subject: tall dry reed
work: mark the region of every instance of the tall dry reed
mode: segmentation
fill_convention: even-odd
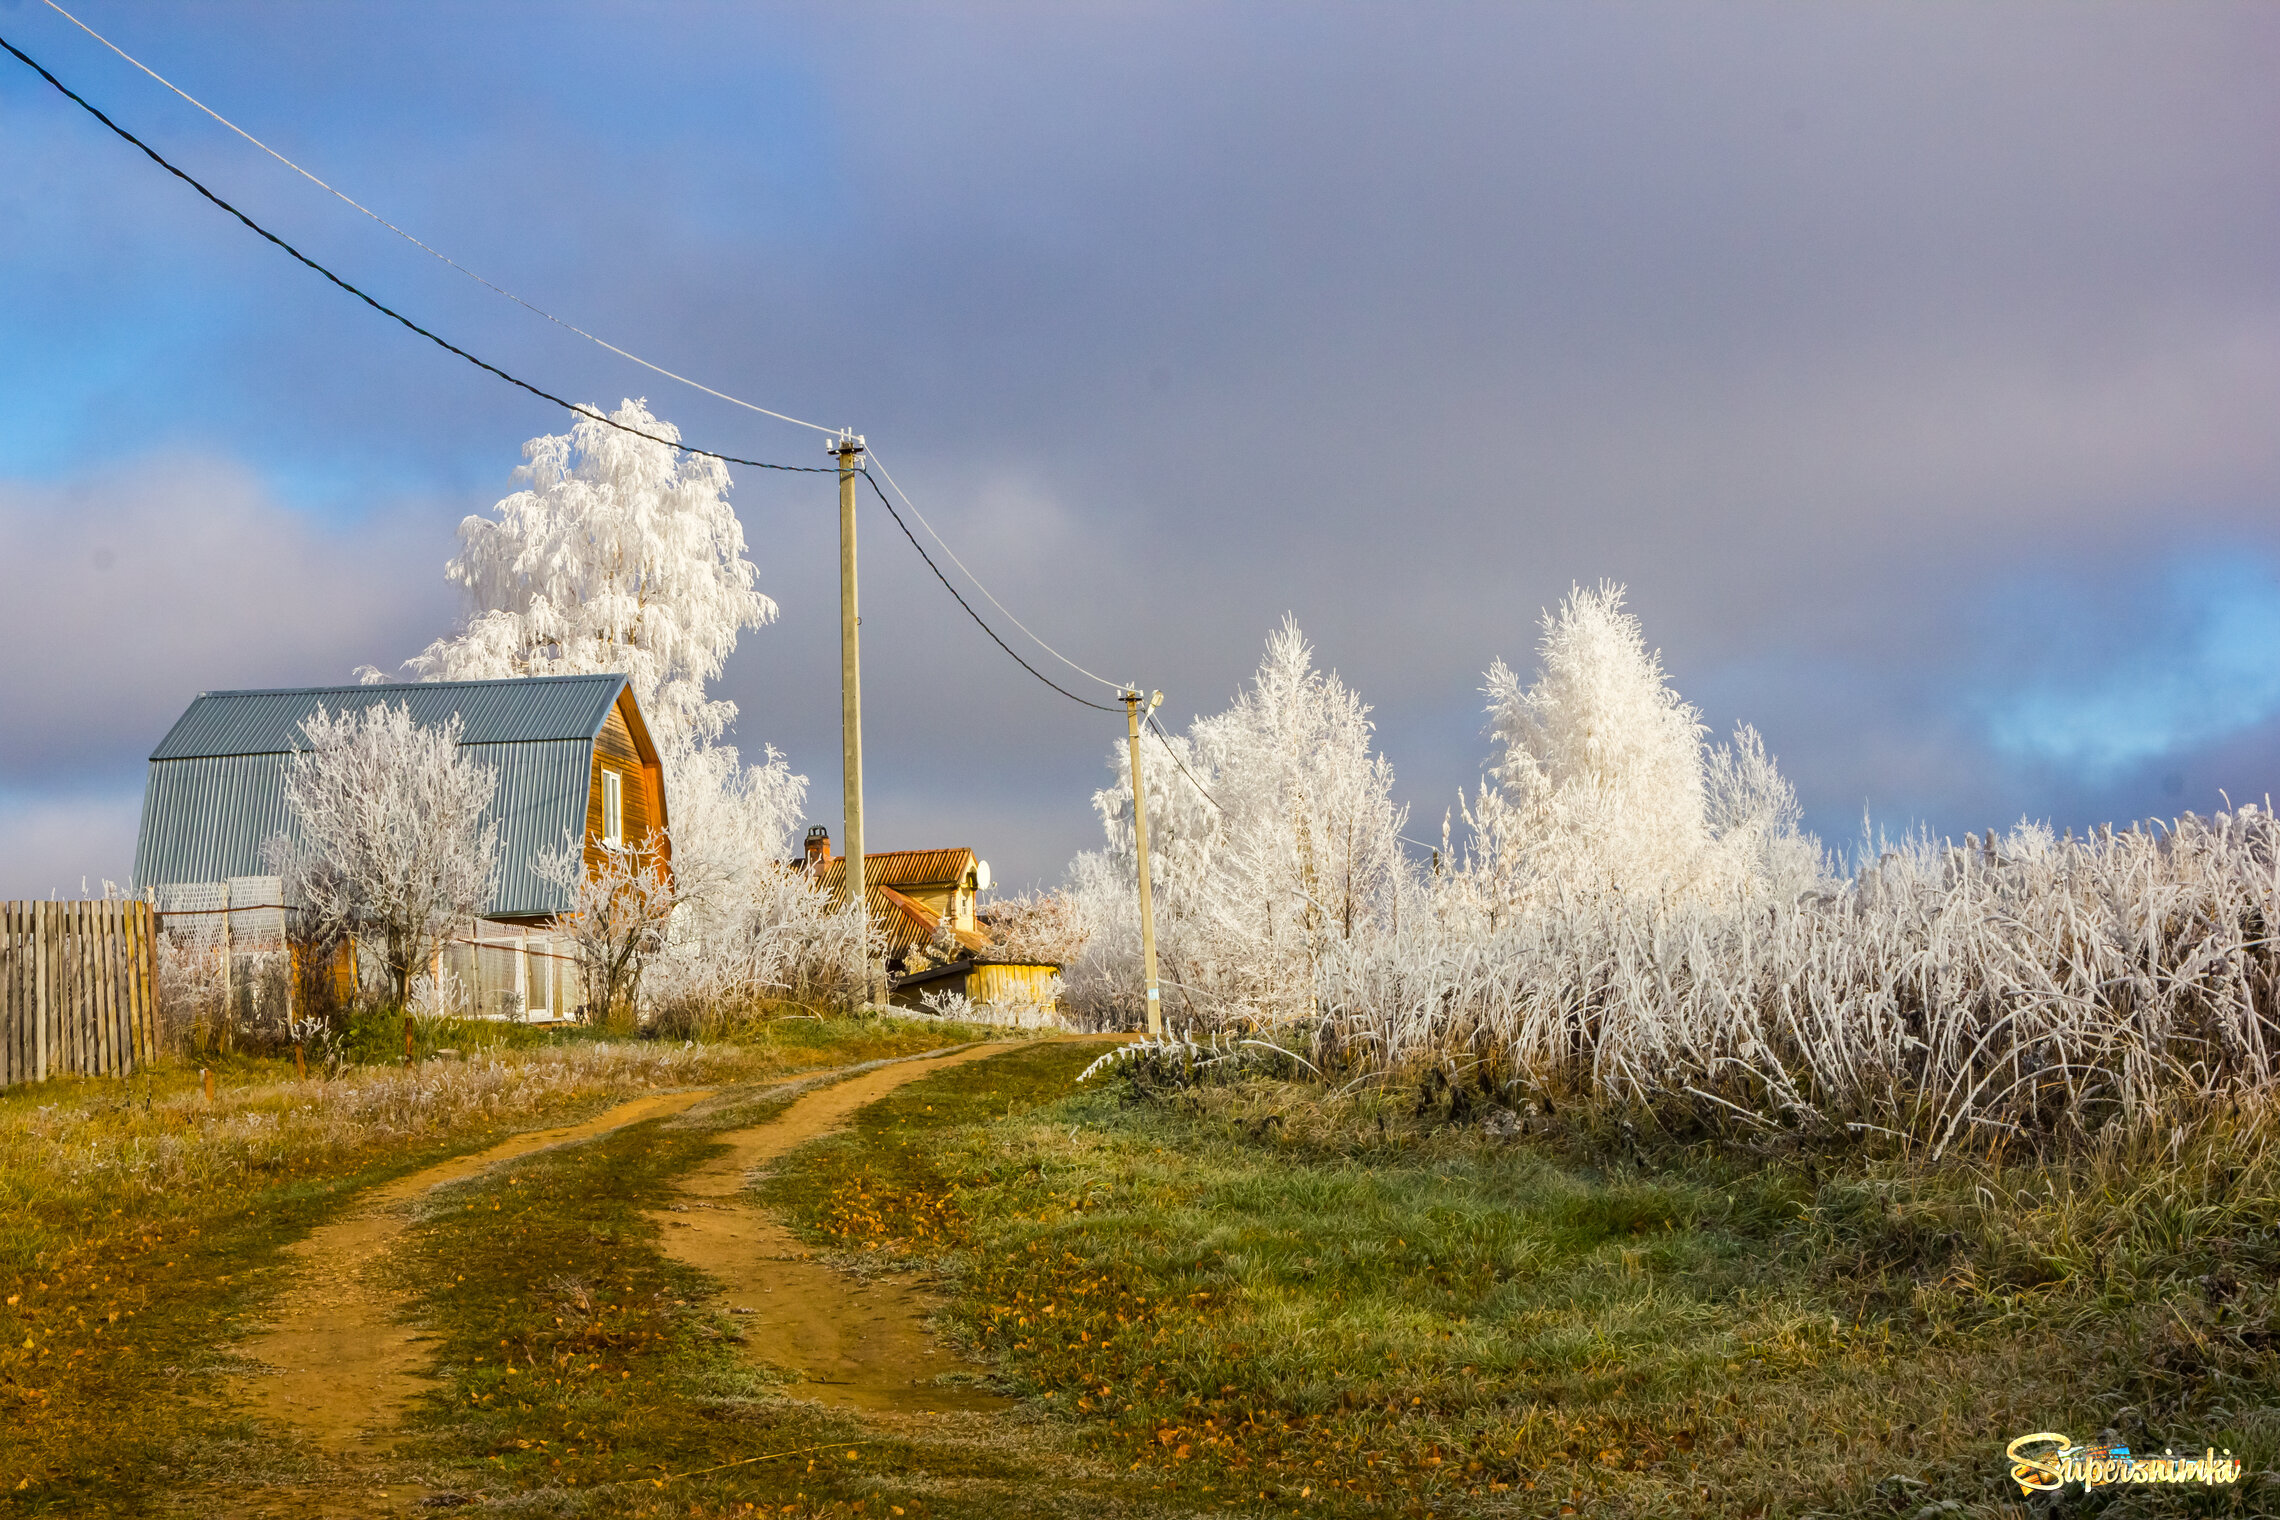
[[[2269,812],[2250,808],[2068,840],[2031,826],[1957,846],[1920,839],[1887,851],[1853,878],[1786,901],[1743,887],[1723,899],[1561,894],[1493,923],[1452,889],[1392,933],[1328,945],[1317,987],[1308,1058],[1327,1072],[1384,1073],[1424,1067],[1544,1106],[1580,1103],[1677,1130],[1781,1130],[1885,1137],[1936,1155],[1979,1142],[2081,1134],[2154,1116],[2178,1098],[2220,1103],[2261,1098],[2273,1089],[2280,987],[2273,926],[2280,915],[2280,832]]]

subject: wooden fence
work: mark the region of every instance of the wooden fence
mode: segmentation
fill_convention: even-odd
[[[155,1057],[157,986],[152,909],[148,903],[128,901],[0,901],[0,1086],[62,1074],[123,1075]]]

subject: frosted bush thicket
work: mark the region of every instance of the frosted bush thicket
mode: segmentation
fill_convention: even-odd
[[[1489,671],[1490,777],[1465,809],[1469,841],[1430,872],[1399,864],[1351,926],[1297,876],[1275,878],[1193,846],[1212,837],[1187,817],[1189,854],[1158,865],[1171,1013],[1195,1032],[1275,1042],[1330,1076],[1436,1071],[1458,1091],[1501,1106],[1580,1107],[1684,1132],[1774,1129],[1880,1138],[1939,1151],[2011,1137],[2077,1133],[2168,1112],[2174,1098],[2234,1099],[2271,1090],[2280,984],[2271,928],[2280,909],[2280,832],[2265,809],[2064,840],[2031,823],[1955,845],[1921,836],[1873,852],[1846,878],[1798,828],[1797,802],[1754,732],[1708,747],[1697,715],[1676,697],[1614,586],[1578,591],[1544,623],[1539,679],[1526,689],[1500,664]],[[1096,929],[1071,985],[1080,998],[1135,985],[1127,786],[1101,794],[1111,844],[1073,866],[1070,891]],[[1287,774],[1374,772],[1383,761],[1317,753],[1289,758]],[[1242,955],[1245,921],[1254,947],[1243,970],[1192,977],[1176,957]],[[1361,713],[1331,677],[1310,686],[1274,674],[1280,686]],[[1264,830],[1290,793],[1264,788],[1241,801]],[[1279,813],[1291,857],[1308,853],[1296,812]],[[1291,657],[1271,644],[1262,684]],[[1151,823],[1165,785],[1150,771]]]

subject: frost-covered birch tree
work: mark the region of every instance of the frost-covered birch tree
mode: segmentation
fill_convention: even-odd
[[[392,995],[400,1004],[409,994],[411,979],[427,967],[452,924],[479,912],[489,897],[499,855],[497,823],[484,817],[496,790],[496,773],[461,750],[459,718],[439,727],[420,725],[402,704],[333,714],[321,709],[302,724],[310,748],[295,755],[285,775],[285,799],[296,830],[280,851],[289,889],[316,919],[319,939],[350,933],[376,952],[389,974]]]
[[[445,571],[468,595],[468,613],[459,631],[437,640],[407,665],[430,680],[624,671],[665,765],[677,902],[673,940],[660,971],[690,972],[762,902],[777,905],[777,874],[804,803],[806,783],[772,747],[752,766],[722,737],[737,716],[735,703],[708,694],[742,632],[772,622],[777,606],[760,591],[741,525],[727,497],[731,480],[723,462],[676,448],[679,433],[639,401],[627,400],[612,418],[664,442],[653,442],[591,418],[525,444],[522,490],[460,524],[460,550]]]
[[[731,481],[724,463],[584,417],[566,434],[530,439],[517,475],[529,486],[497,503],[491,516],[470,515],[460,525],[461,552],[446,565],[446,577],[466,589],[470,612],[459,632],[436,641],[408,665],[430,680],[623,671],[662,750],[718,739],[735,717],[735,704],[707,695],[742,631],[774,620],[776,605],[758,590],[743,531],[727,496]],[[678,429],[629,399],[611,416],[625,427],[677,443]]]

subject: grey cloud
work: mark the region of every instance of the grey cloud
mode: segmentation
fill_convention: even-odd
[[[243,465],[194,456],[152,459],[56,485],[0,483],[0,562],[14,567],[9,600],[17,653],[0,673],[0,781],[16,786],[82,775],[90,768],[132,773],[196,691],[346,678],[363,661],[392,661],[408,641],[446,615],[451,604],[438,573],[447,545],[434,512],[404,511],[347,523],[319,523],[281,506]]]
[[[960,552],[1037,631],[1103,675],[1163,685],[1180,714],[1221,706],[1285,609],[1366,697],[1421,821],[1478,774],[1478,671],[1531,656],[1536,612],[1576,581],[1620,577],[1684,689],[1720,723],[1757,722],[1828,829],[1875,809],[1959,829],[2025,811],[2144,810],[2280,755],[2254,733],[2101,790],[2005,763],[1957,703],[1977,671],[2019,665],[2037,633],[1975,617],[2027,568],[2084,588],[2179,545],[2280,560],[2280,300],[2269,257],[2280,231],[2280,20],[2260,6],[1722,7],[1445,7],[1432,23],[1381,8],[1160,6],[1060,11],[590,11],[541,32],[504,6],[409,37],[382,10],[261,14],[232,56],[297,59],[315,80],[352,47],[371,63],[325,99],[243,88],[470,260],[615,338],[768,404],[865,429]],[[882,514],[864,509],[866,742],[880,825],[903,843],[966,830],[1009,880],[1050,879],[1095,830],[1086,802],[1119,725],[1046,693],[968,626]],[[228,385],[302,452],[351,458],[349,500],[393,469],[452,501],[400,561],[379,558],[322,660],[401,659],[450,616],[438,576],[452,517],[501,495],[520,438],[561,423],[400,339],[291,269],[260,276],[224,360]],[[814,779],[815,817],[837,820],[836,623],[830,488],[743,472],[736,497],[782,623],[749,636],[727,673],[748,748],[772,740]],[[641,393],[692,437],[806,463],[813,443],[593,354],[425,261],[270,186],[261,195],[422,310],[596,400]],[[108,702],[43,694],[37,755],[132,753]],[[152,195],[96,219],[106,240],[197,216]],[[264,469],[271,442],[202,423]],[[198,161],[256,183],[243,161],[207,143]]]

